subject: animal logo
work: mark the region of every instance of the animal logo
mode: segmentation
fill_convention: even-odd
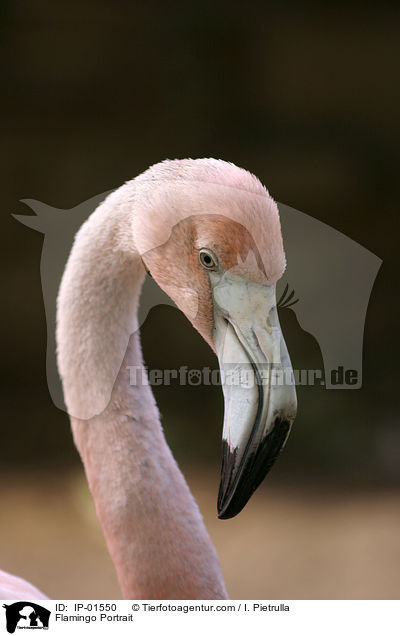
[[[332,227],[302,212],[283,204],[278,204],[287,260],[287,268],[278,285],[279,308],[291,309],[294,313],[300,328],[314,337],[320,348],[323,364],[324,385],[326,389],[356,389],[362,386],[362,351],[366,313],[374,281],[382,263],[381,259],[356,242]],[[47,356],[46,361],[48,386],[53,401],[58,408],[66,411],[56,363],[55,330],[56,300],[61,277],[77,230],[110,192],[103,192],[69,210],[57,209],[39,201],[28,199],[23,200],[37,215],[15,215],[16,220],[44,234],[44,240],[40,267],[47,326]],[[143,323],[151,308],[163,304],[176,307],[167,294],[159,288],[150,276],[146,276],[139,311],[139,328]],[[351,370],[353,380],[346,382],[346,370]],[[191,377],[194,385],[197,378]]]
[[[189,385],[193,385],[195,386],[201,384],[202,378],[202,374],[200,370],[197,370],[193,369],[188,372],[188,381]]]
[[[21,601],[10,604],[4,604],[3,607],[6,612],[6,628],[8,633],[13,634],[16,629],[48,629],[49,626],[50,610],[30,601]]]

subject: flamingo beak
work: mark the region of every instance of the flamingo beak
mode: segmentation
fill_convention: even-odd
[[[275,285],[262,285],[226,271],[209,273],[214,303],[214,341],[222,374],[225,407],[222,440],[222,461],[221,478],[218,499],[218,517],[223,520],[233,517],[240,512],[269,471],[284,447],[296,414],[297,404],[292,366],[280,326],[277,312]]]

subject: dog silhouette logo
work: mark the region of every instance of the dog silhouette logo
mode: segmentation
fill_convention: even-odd
[[[28,601],[20,601],[8,605],[6,604],[3,605],[6,611],[6,626],[8,633],[14,633],[16,629],[48,629],[49,621],[51,611],[35,603]]]

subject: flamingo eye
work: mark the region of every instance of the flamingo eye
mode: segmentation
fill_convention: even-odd
[[[199,259],[201,264],[205,269],[210,270],[215,270],[218,266],[218,260],[214,253],[210,250],[206,248],[201,248],[199,252]]]

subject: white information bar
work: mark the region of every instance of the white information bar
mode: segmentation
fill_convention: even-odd
[[[12,633],[21,636],[35,629],[36,633],[81,635],[88,634],[155,634],[160,635],[173,632],[174,636],[204,636],[215,633],[245,636],[252,634],[269,634],[275,636],[297,635],[318,636],[344,636],[356,634],[370,635],[399,633],[400,601],[320,601],[288,600],[197,601],[103,601],[62,600],[37,602],[23,601],[3,601],[0,613],[0,634]]]

